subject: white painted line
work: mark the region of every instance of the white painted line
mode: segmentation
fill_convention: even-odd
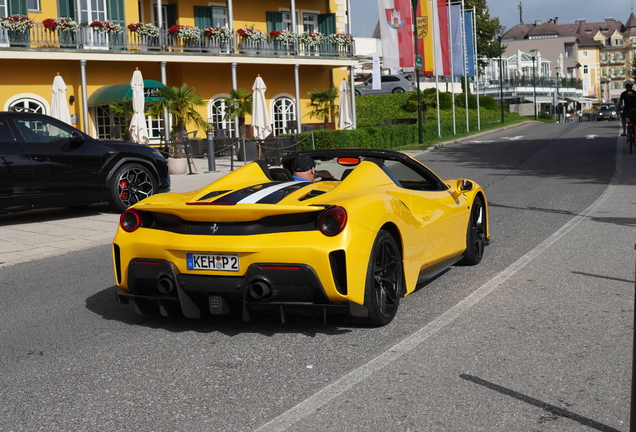
[[[551,246],[604,203],[613,190],[622,172],[622,155],[617,141],[615,173],[609,186],[599,198],[590,206],[567,223],[552,235],[459,303],[427,325],[370,361],[349,373],[257,429],[256,432],[266,432],[283,431],[296,422],[310,415],[318,409],[335,399],[376,372],[392,364],[399,358],[416,348],[430,337],[454,321],[533,260]]]

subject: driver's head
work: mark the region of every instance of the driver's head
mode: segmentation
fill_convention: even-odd
[[[299,154],[294,161],[293,166],[294,175],[312,181],[315,179],[315,168],[316,164],[313,158],[306,154]]]

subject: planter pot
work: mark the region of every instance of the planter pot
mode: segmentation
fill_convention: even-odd
[[[187,164],[187,158],[181,158],[177,159],[173,158],[168,158],[168,170],[171,175],[176,175],[185,174],[187,170],[188,165]]]

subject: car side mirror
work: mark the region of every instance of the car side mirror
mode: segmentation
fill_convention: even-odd
[[[474,186],[474,185],[471,181],[464,179],[457,179],[455,187],[455,191],[452,193],[452,197],[455,198],[459,197],[461,194],[472,191]]]

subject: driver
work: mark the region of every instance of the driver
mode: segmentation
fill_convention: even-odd
[[[316,171],[316,164],[313,158],[306,154],[298,154],[293,163],[293,179],[297,181],[305,181],[314,182],[317,176],[323,180],[334,180],[334,178],[328,171],[324,170]]]
[[[622,92],[619,98],[617,108],[620,113],[621,119],[622,131],[621,136],[626,136],[626,117],[631,110],[636,110],[636,92],[631,89],[633,85],[632,81],[626,81],[625,86],[626,90]]]

